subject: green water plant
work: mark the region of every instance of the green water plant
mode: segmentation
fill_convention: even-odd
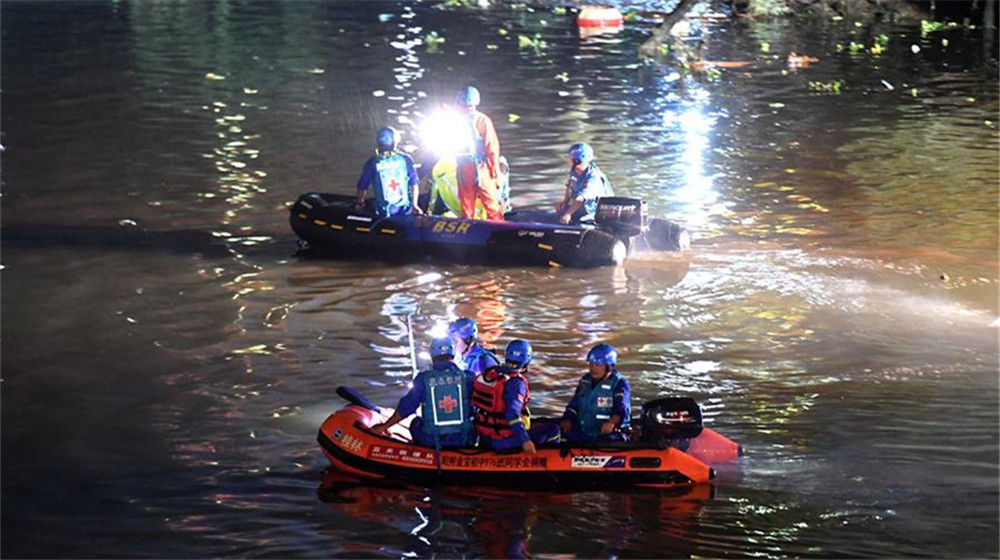
[[[782,16],[788,13],[788,7],[785,0],[750,0],[748,7],[748,12],[752,18],[770,18]]]
[[[524,35],[519,35],[518,40],[518,44],[520,48],[529,48],[533,49],[537,52],[539,52],[547,47],[547,43],[541,38],[540,34],[537,33],[532,37]]]
[[[440,45],[444,43],[446,39],[438,34],[436,31],[431,31],[426,35],[424,36],[423,40],[427,47],[428,52],[435,52],[439,49]]]
[[[812,91],[836,94],[840,94],[844,84],[842,80],[833,80],[828,82],[814,81],[810,81],[808,84],[809,89]]]

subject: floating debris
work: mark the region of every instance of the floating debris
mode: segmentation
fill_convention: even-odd
[[[210,72],[205,75],[205,79],[212,80],[220,81],[226,79],[226,76],[213,73]]]
[[[536,33],[534,37],[531,37],[523,35],[519,35],[518,39],[520,48],[532,48],[537,52],[546,48],[547,44],[543,39],[542,41],[540,34]]]
[[[433,52],[437,50],[441,44],[447,41],[435,31],[430,31],[423,39],[424,43],[426,44],[429,52]]]
[[[792,51],[787,58],[787,64],[790,69],[795,69],[804,68],[819,62],[818,58],[807,56],[809,55],[799,55]]]

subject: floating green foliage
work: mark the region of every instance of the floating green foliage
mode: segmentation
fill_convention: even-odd
[[[662,43],[659,48],[662,55],[666,55],[670,53],[671,51],[671,45],[667,43]]]
[[[568,82],[569,78],[568,72],[564,71],[556,75],[555,78],[563,82]]]
[[[564,15],[568,12],[564,6],[557,6],[552,9],[552,13],[556,15]]]
[[[705,77],[711,81],[714,81],[718,79],[722,76],[722,71],[713,66],[709,67],[705,70]]]
[[[443,6],[448,7],[468,7],[477,5],[477,0],[446,0],[443,4]]]
[[[833,80],[829,82],[810,81],[808,86],[811,91],[823,92],[827,93],[840,94],[844,84],[842,80]]]
[[[634,10],[625,10],[622,14],[623,21],[634,21],[638,16],[638,12]]]
[[[748,12],[752,17],[765,18],[775,17],[784,15],[789,11],[785,0],[750,0],[748,8]]]
[[[889,37],[884,34],[879,34],[874,41],[875,45],[883,48],[887,47],[889,41]]]
[[[501,36],[506,37],[509,33],[509,31],[507,29],[501,28],[498,30],[498,34]]]
[[[443,44],[446,40],[445,38],[440,36],[435,30],[430,32],[424,36],[423,41],[427,46],[428,52],[436,52],[441,44]]]
[[[855,53],[866,50],[866,47],[864,43],[861,43],[852,41],[849,45],[850,52]]]
[[[546,48],[547,44],[543,39],[542,41],[540,34],[536,33],[534,37],[530,37],[525,35],[519,35],[518,42],[520,48],[531,48],[538,52]]]
[[[948,29],[953,29],[963,27],[966,29],[975,29],[975,26],[970,24],[964,26],[956,22],[943,22],[923,20],[921,22],[921,35],[925,37],[931,33],[942,31]]]
[[[770,52],[770,44],[767,42],[761,42],[760,45],[761,52],[765,53]]]
[[[511,123],[515,123],[522,118],[521,117],[521,116],[517,114],[513,113],[509,113],[508,116],[508,122]]]

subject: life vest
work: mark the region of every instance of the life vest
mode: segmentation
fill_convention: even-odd
[[[441,157],[433,166],[430,177],[431,181],[430,194],[428,207],[431,213],[438,214],[435,210],[439,199],[445,208],[440,215],[450,215],[454,217],[461,216],[461,206],[458,194],[458,185],[456,169],[456,162],[451,157]]]
[[[481,113],[473,110],[465,113],[470,131],[470,134],[468,138],[469,144],[463,151],[462,156],[473,159],[478,166],[486,163],[486,153],[485,140],[479,130],[477,124]]]
[[[377,155],[375,164],[378,184],[375,190],[376,204],[379,215],[384,216],[394,215],[402,209],[406,209],[411,205],[410,200],[409,176],[407,163],[408,157],[395,151]]]
[[[600,435],[601,425],[611,418],[613,409],[615,388],[623,381],[623,377],[617,370],[613,371],[595,386],[593,378],[587,373],[582,379],[577,389],[578,405],[578,419],[581,430],[589,437],[595,437]],[[630,412],[626,406],[625,418],[621,421],[620,428],[628,428]]]
[[[422,407],[423,420],[422,429],[428,440],[439,441],[442,435],[459,434],[463,441],[462,445],[472,445],[474,441],[474,420],[471,414],[470,403],[470,395],[467,394],[466,373],[453,364],[449,362],[444,364],[436,364],[434,369],[423,372],[423,380],[425,387],[423,409]]]
[[[501,366],[488,369],[476,378],[473,391],[472,402],[475,408],[475,429],[480,436],[487,437],[494,440],[504,439],[513,435],[510,425],[505,415],[506,407],[504,396],[506,385],[512,378],[519,378],[524,379],[519,372],[510,370]],[[522,406],[522,419],[526,429],[530,426],[527,404],[530,399],[530,391],[525,380],[525,397]]]
[[[463,358],[458,358],[460,367],[477,375],[482,373],[490,367],[495,367],[500,365],[500,361],[493,352],[482,347],[479,342],[474,342],[472,347],[467,355]]]

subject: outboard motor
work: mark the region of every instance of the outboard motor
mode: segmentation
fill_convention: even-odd
[[[640,235],[649,229],[648,212],[647,204],[643,199],[624,197],[603,197],[598,200],[595,219],[599,226],[627,239]]]
[[[641,409],[640,424],[641,429],[640,442],[649,444],[679,446],[683,449],[687,447],[687,441],[670,441],[674,440],[688,440],[701,434],[703,427],[701,409],[693,398],[687,397],[667,397],[645,403]]]

